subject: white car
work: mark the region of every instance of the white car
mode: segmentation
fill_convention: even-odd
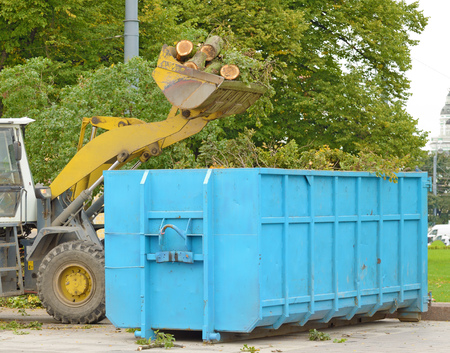
[[[428,246],[432,243],[437,240],[441,240],[446,246],[450,245],[450,224],[439,224],[441,225],[436,225],[432,227],[428,234]]]

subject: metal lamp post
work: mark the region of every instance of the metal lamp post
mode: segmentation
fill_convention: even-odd
[[[124,61],[126,62],[134,57],[139,56],[139,32],[138,9],[138,0],[125,0],[125,9],[124,32]]]

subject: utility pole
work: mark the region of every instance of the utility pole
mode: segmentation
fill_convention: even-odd
[[[433,178],[432,183],[433,193],[436,197],[437,193],[437,164],[438,154],[440,154],[444,152],[442,141],[438,141],[436,144],[436,149],[433,158]],[[433,210],[433,215],[437,217],[437,209],[436,206]]]
[[[129,60],[134,57],[139,56],[139,32],[138,9],[138,0],[125,0],[125,9],[124,32],[124,60],[126,64]]]

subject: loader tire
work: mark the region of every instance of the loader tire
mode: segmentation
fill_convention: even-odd
[[[83,241],[74,241],[60,244],[50,251],[43,260],[39,268],[37,284],[39,298],[49,314],[62,323],[81,324],[90,324],[98,322],[105,318],[105,289],[104,266],[104,253],[101,247],[91,242]]]

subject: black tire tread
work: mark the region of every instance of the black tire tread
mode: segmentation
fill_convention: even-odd
[[[53,316],[57,320],[66,324],[93,324],[101,321],[106,318],[105,300],[104,295],[102,302],[98,305],[96,309],[86,316],[66,315],[57,311],[48,301],[45,295],[45,290],[41,290],[43,283],[42,284],[43,275],[46,271],[51,260],[63,252],[72,251],[77,251],[89,254],[92,258],[96,260],[101,264],[102,268],[105,266],[104,251],[102,247],[92,242],[79,240],[80,241],[74,241],[62,243],[51,250],[44,258],[39,268],[37,283],[38,293],[39,299],[49,315]]]

